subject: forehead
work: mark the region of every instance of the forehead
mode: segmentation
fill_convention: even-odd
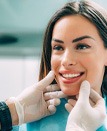
[[[65,35],[63,36],[68,35],[73,35],[71,36],[75,35],[73,36],[78,35],[76,36],[83,35],[92,35],[99,36],[98,30],[97,29],[95,25],[89,20],[83,16],[79,15],[69,15],[71,16],[66,16],[61,18],[61,19],[57,21],[54,27],[53,32],[53,36],[62,35],[60,36]]]
[[[77,25],[76,26],[80,25],[85,26],[93,26],[91,27],[95,28],[95,26],[89,19],[84,16],[76,14],[77,15],[73,15],[65,16],[58,20],[55,25],[54,28],[57,26],[57,27],[60,26],[58,27],[63,26],[67,25],[66,26],[68,25],[71,26]]]

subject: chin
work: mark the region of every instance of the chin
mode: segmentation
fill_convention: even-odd
[[[74,96],[79,94],[79,89],[75,90],[67,89],[63,88],[61,89],[63,93],[69,96]]]

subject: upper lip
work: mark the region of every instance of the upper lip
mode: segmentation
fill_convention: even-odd
[[[63,71],[59,71],[59,74],[62,74],[60,75],[65,74],[80,74],[85,72],[83,71],[77,71],[73,70],[71,71],[65,70],[61,70]]]

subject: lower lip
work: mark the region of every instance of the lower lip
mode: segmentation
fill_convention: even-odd
[[[79,76],[74,78],[67,79],[63,77],[62,78],[62,82],[66,84],[70,84],[76,82],[80,79],[82,75]]]

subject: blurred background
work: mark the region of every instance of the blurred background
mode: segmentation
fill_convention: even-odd
[[[38,80],[39,66],[41,54],[43,37],[44,32],[47,24],[49,20],[55,11],[65,3],[72,0],[0,0],[0,100],[4,100],[11,96],[15,96],[19,94],[23,89],[37,82]],[[107,9],[107,0],[93,0],[96,2],[103,6],[103,7]]]

